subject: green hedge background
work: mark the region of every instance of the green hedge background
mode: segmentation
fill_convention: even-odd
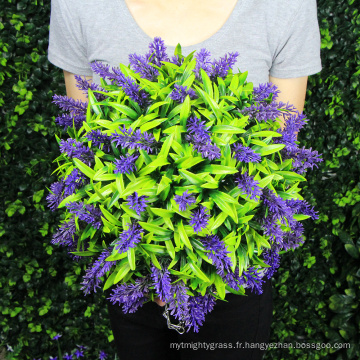
[[[62,352],[69,352],[79,344],[89,346],[89,358],[97,358],[100,348],[114,357],[115,351],[104,295],[100,292],[85,297],[79,289],[87,262],[74,263],[63,248],[53,247],[50,243],[52,233],[56,230],[60,219],[46,207],[44,188],[56,180],[51,174],[55,167],[52,161],[59,153],[54,135],[60,131],[53,121],[60,111],[51,101],[54,93],[66,95],[62,71],[48,62],[47,57],[50,2],[27,0],[0,0],[0,108],[1,112],[0,133],[0,200],[0,345],[5,351],[11,347],[14,351],[6,351],[8,359],[46,359],[57,354],[57,345],[50,338],[61,332]],[[264,359],[360,359],[360,318],[359,314],[360,284],[360,156],[360,26],[359,1],[318,0],[318,16],[322,40],[321,53],[323,69],[320,73],[309,77],[307,96],[304,112],[310,120],[299,139],[304,147],[316,149],[323,154],[324,161],[318,169],[308,172],[309,180],[305,186],[306,198],[321,214],[319,220],[306,222],[306,241],[302,247],[282,257],[281,266],[273,279],[274,309],[271,342],[296,343],[351,343],[350,349],[270,349]]]

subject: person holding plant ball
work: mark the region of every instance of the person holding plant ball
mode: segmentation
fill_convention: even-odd
[[[76,75],[84,76],[88,81],[100,84],[99,76],[93,72],[90,64],[98,60],[117,68],[119,63],[129,64],[128,55],[135,53],[144,54],[152,38],[159,37],[164,41],[170,56],[174,53],[176,45],[180,42],[184,56],[204,48],[210,51],[213,58],[217,59],[227,53],[239,52],[233,70],[248,71],[247,82],[253,82],[254,87],[270,82],[277,86],[279,92],[277,100],[294,105],[300,114],[304,107],[308,76],[321,72],[320,41],[316,0],[203,0],[192,1],[158,0],[104,0],[100,2],[93,0],[85,1],[51,0],[51,10],[48,58],[51,63],[63,70],[67,96],[87,102],[87,95],[76,86]],[[213,311],[208,315],[205,323],[198,333],[189,332],[182,335],[167,328],[165,319],[161,316],[165,303],[158,299],[147,303],[135,313],[125,315],[119,306],[108,303],[109,315],[118,353],[121,360],[146,358],[159,360],[166,359],[261,359],[266,349],[265,343],[269,342],[273,308],[271,278],[262,283],[262,293],[256,294],[249,288],[244,289],[246,296],[227,294],[225,301],[218,301]]]

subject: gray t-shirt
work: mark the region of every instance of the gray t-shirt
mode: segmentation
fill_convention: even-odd
[[[213,58],[219,58],[229,52],[239,51],[238,60],[233,70],[248,71],[247,81],[252,82],[256,86],[269,81],[269,75],[279,78],[292,78],[306,76],[318,73],[322,69],[320,53],[321,40],[317,15],[317,4],[315,0],[238,0],[229,18],[219,31],[206,40],[198,44],[183,47],[183,54],[187,55],[194,50],[205,48],[211,52]],[[148,52],[148,46],[152,39],[137,25],[124,0],[90,0],[84,1],[62,0],[51,0],[51,9],[48,60],[55,65],[74,74],[92,76],[95,83],[100,84],[99,76],[93,72],[89,64],[96,60],[118,67],[120,63],[129,64],[128,55],[132,53],[144,54]],[[168,45],[168,55],[173,55],[175,47]]]

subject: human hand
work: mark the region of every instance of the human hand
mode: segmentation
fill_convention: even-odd
[[[157,297],[155,298],[154,299],[154,300],[158,305],[163,307],[163,305],[164,307],[166,303],[159,299],[161,298]]]

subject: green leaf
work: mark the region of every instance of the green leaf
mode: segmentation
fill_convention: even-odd
[[[171,239],[166,241],[165,240],[165,245],[167,250],[169,254],[172,259],[175,259],[175,249],[172,241]]]
[[[150,244],[141,244],[140,246],[146,250],[147,251],[159,254],[167,254],[167,250],[165,246]]]
[[[224,299],[225,297],[225,287],[226,285],[222,279],[218,274],[215,274],[215,286],[218,294],[221,299]]]
[[[119,265],[119,269],[116,275],[114,280],[114,284],[118,283],[121,279],[123,279],[130,270],[130,266],[128,260],[128,258],[126,258],[122,260]]]
[[[184,126],[186,125],[186,121],[189,116],[190,112],[190,107],[191,109],[190,103],[190,99],[189,95],[187,95],[184,102],[183,101],[182,106],[180,112],[180,125]]]
[[[282,135],[274,131],[260,131],[251,134],[251,137],[270,137],[268,136],[275,137],[281,137]]]
[[[210,282],[210,281],[206,275],[201,271],[199,267],[190,260],[189,259],[188,263],[191,269],[196,276],[202,280],[206,282]]]
[[[110,223],[118,226],[122,226],[122,223],[114,216],[108,211],[105,209],[103,205],[100,205],[100,208],[105,217]]]
[[[236,167],[220,165],[211,164],[203,167],[202,170],[204,172],[208,172],[214,174],[234,174],[238,172],[238,169],[234,168]]]
[[[200,75],[201,75],[204,86],[205,93],[206,92],[209,96],[211,98],[213,98],[213,90],[212,83],[209,77],[205,71],[201,68],[200,71]]]
[[[258,153],[263,156],[271,154],[276,152],[279,151],[285,147],[285,145],[283,144],[273,144],[271,145],[265,146],[259,149],[257,152]]]
[[[174,213],[174,211],[158,208],[152,208],[151,206],[150,210],[156,215],[163,218],[172,218]]]
[[[124,114],[133,119],[137,119],[138,117],[138,116],[137,112],[130,108],[130,107],[113,102],[107,102],[106,105],[107,105],[114,108]]]
[[[247,132],[243,129],[239,128],[235,126],[227,125],[216,125],[212,127],[211,130],[214,133],[226,133],[231,134],[243,133]]]
[[[75,165],[78,169],[88,177],[92,180],[95,174],[95,171],[78,159],[77,158],[73,158]]]
[[[185,229],[183,225],[182,220],[178,223],[178,230],[180,237],[181,242],[185,245],[191,250],[193,250],[193,248],[186,233]]]
[[[139,225],[144,229],[157,235],[164,236],[170,236],[173,232],[169,230],[167,230],[159,226],[144,222],[139,222]]]
[[[293,181],[306,181],[306,179],[302,176],[294,172],[288,171],[276,171],[276,174],[283,176],[285,179]]]
[[[127,251],[127,256],[129,263],[130,268],[131,270],[135,270],[136,269],[135,262],[135,248],[129,248]]]
[[[206,181],[201,178],[201,177],[190,172],[186,170],[179,170],[179,172],[183,178],[187,180],[191,183],[195,185],[200,185],[206,182]]]

